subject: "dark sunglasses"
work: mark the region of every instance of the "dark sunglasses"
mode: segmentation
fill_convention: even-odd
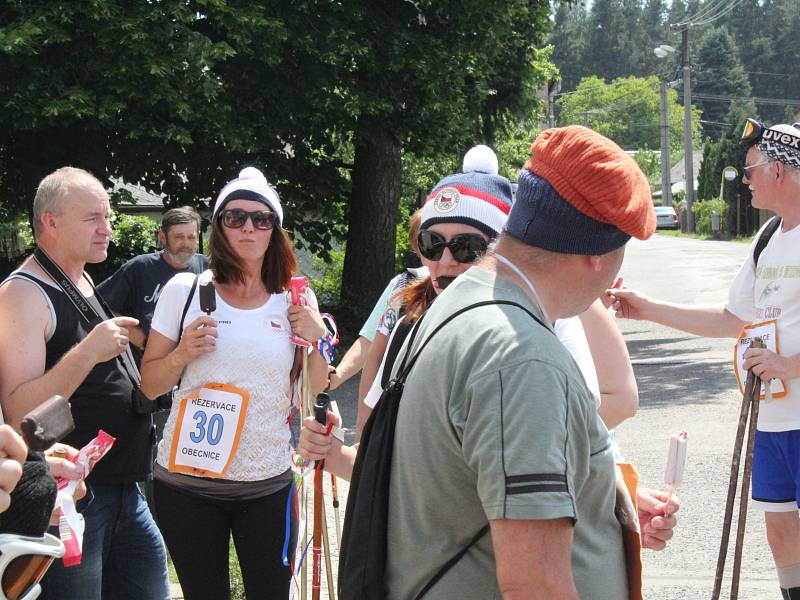
[[[793,148],[800,149],[800,137],[784,132],[769,128],[755,119],[747,118],[744,129],[740,138],[740,144],[749,149],[752,146],[759,142],[762,138],[788,146]]]
[[[420,253],[428,260],[437,261],[441,259],[445,248],[449,249],[456,261],[460,263],[472,263],[487,250],[488,242],[481,234],[467,233],[455,235],[448,242],[440,233],[427,229],[423,229],[418,233],[417,242]]]
[[[268,210],[252,211],[246,211],[242,209],[225,209],[220,212],[220,218],[224,226],[230,228],[240,228],[244,226],[249,216],[254,228],[261,230],[268,230],[272,229],[275,223],[275,214]]]

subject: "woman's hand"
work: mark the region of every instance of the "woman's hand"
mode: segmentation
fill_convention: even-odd
[[[218,335],[217,322],[209,316],[200,316],[184,328],[183,334],[179,343],[173,352],[179,363],[181,369],[198,357],[209,352],[213,352],[216,348],[216,339]]]
[[[309,342],[314,343],[329,332],[318,310],[310,306],[291,305],[288,309],[288,318],[290,322],[293,334],[300,337]]]
[[[297,453],[307,460],[323,460],[328,456],[333,442],[333,438],[328,432],[328,426],[338,427],[340,423],[339,419],[332,411],[327,412],[328,425],[322,425],[312,416],[306,417],[303,421],[297,449]]]

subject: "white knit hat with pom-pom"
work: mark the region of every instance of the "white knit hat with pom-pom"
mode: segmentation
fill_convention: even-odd
[[[281,225],[283,218],[282,207],[277,193],[260,170],[254,167],[247,167],[240,172],[238,177],[228,182],[217,197],[212,214],[212,220],[216,218],[219,213],[230,200],[251,200],[263,203],[276,215],[277,225]]]
[[[509,180],[498,174],[498,160],[492,149],[484,145],[479,145],[470,149],[464,157],[462,166],[463,172],[445,177],[434,187],[423,206],[421,228],[426,228],[436,224],[453,222],[466,224],[481,230],[492,239],[500,233],[512,206],[512,189]]]

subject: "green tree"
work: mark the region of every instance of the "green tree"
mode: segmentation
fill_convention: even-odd
[[[629,150],[644,149],[658,149],[660,145],[660,107],[659,84],[657,77],[642,78],[630,77],[620,78],[608,83],[596,77],[587,77],[582,80],[575,92],[561,97],[560,124],[584,124],[609,137],[622,147]],[[668,116],[671,148],[683,147],[683,108],[676,103],[676,90],[668,90]],[[694,125],[696,138],[699,131],[695,113]]]
[[[590,61],[591,66],[588,72],[605,79],[613,79],[631,74],[633,70],[634,60],[634,48],[629,29],[631,17],[627,17],[620,0],[597,0],[592,4],[589,20],[589,38],[585,55]]]
[[[10,212],[29,209],[35,185],[42,176],[65,163],[87,168],[107,183],[117,176],[165,195],[167,205],[196,204],[211,196],[244,165],[257,164],[278,187],[287,206],[287,227],[303,223],[303,239],[323,247],[336,232],[335,220],[347,188],[347,174],[340,171],[331,136],[341,103],[332,101],[337,76],[328,65],[342,59],[330,49],[320,46],[309,28],[321,26],[317,12],[300,3],[275,3],[270,8],[241,0],[170,0],[136,4],[119,0],[27,2],[5,0],[0,38],[0,125],[5,133],[0,143],[0,197],[8,201]],[[325,40],[341,48],[343,43],[332,30]],[[297,85],[298,73],[314,80],[312,85]],[[302,21],[306,34],[297,35]]]
[[[562,91],[574,90],[582,77],[589,75],[591,71],[587,70],[590,66],[589,57],[586,52],[586,44],[589,29],[588,16],[585,6],[582,2],[571,3],[561,2],[557,7],[554,18],[554,25],[548,41],[553,48],[553,61],[558,67],[561,78]]]
[[[535,89],[553,72],[546,52],[535,48],[543,42],[548,24],[548,3],[525,0],[488,2],[475,0],[448,7],[432,2],[357,2],[354,39],[361,41],[361,50],[352,56],[353,72],[340,74],[354,111],[353,132],[354,159],[351,200],[348,208],[347,251],[343,267],[342,304],[357,313],[367,310],[394,269],[395,228],[401,188],[401,162],[403,151],[422,156],[444,153],[458,156],[477,139],[490,142],[515,114],[530,112]],[[345,17],[352,19],[352,9]]]
[[[44,3],[0,0],[0,129],[0,194],[11,214],[29,209],[36,181],[56,167],[69,164],[85,167],[107,182],[115,176],[165,195],[167,205],[199,203],[210,197],[245,165],[259,166],[278,189],[285,207],[286,226],[300,234],[299,241],[326,256],[333,239],[347,237],[342,300],[356,312],[369,305],[393,272],[403,153],[425,156],[458,155],[476,140],[490,141],[536,105],[535,90],[553,73],[547,50],[540,49],[549,25],[548,4],[542,0],[478,1],[454,3],[347,0],[336,3],[313,0],[253,3],[246,0],[167,0],[139,3],[116,0],[54,0]]]
[[[733,39],[724,27],[710,29],[700,41],[697,60],[694,70],[693,93],[733,97],[748,97],[751,93],[749,81],[739,58]],[[703,133],[715,140],[719,139],[727,124],[724,120],[732,101],[699,98],[695,102],[703,112]]]
[[[730,124],[717,143],[709,141],[705,144],[703,160],[698,178],[698,198],[710,200],[719,197],[723,169],[728,166],[733,166],[739,174],[732,185],[727,183],[723,187],[724,200],[728,203],[726,231],[734,234],[738,233],[746,234],[757,224],[755,219],[748,218],[747,212],[751,210],[750,205],[752,196],[748,186],[741,181],[745,160],[746,151],[739,143],[739,137],[747,117],[756,115],[753,104],[732,106],[725,118]]]

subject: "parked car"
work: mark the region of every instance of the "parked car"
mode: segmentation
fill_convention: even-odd
[[[680,224],[675,209],[670,206],[656,206],[655,209],[656,217],[657,221],[656,226],[657,229],[680,229]]]

